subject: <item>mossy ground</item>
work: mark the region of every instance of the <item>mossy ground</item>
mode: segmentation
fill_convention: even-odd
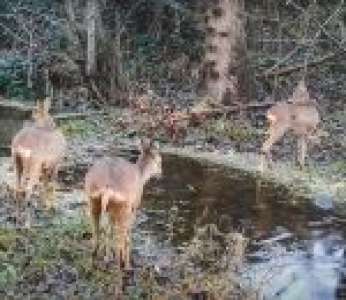
[[[246,298],[251,293],[245,293],[240,287],[235,274],[228,267],[236,262],[232,259],[228,260],[226,265],[222,267],[212,259],[221,248],[219,242],[210,244],[210,236],[207,247],[204,240],[205,236],[201,238],[196,237],[187,250],[177,258],[175,264],[168,273],[164,274],[157,272],[154,267],[147,263],[134,268],[134,284],[126,285],[126,275],[117,268],[114,261],[107,262],[101,257],[93,262],[91,258],[91,238],[90,227],[87,220],[82,218],[65,223],[57,222],[49,226],[27,229],[1,228],[0,234],[0,297],[12,299],[21,299],[29,296],[38,299],[55,299],[59,298],[70,299],[114,299],[117,295],[123,299],[172,299],[189,299],[191,294],[206,291],[214,299],[220,299],[229,295],[239,295],[240,299]],[[206,272],[198,269],[193,263],[211,262]],[[229,237],[224,237],[223,242],[230,242]],[[220,241],[220,235],[216,239]]]
[[[112,295],[120,283],[120,272],[116,267],[100,268],[93,266],[91,259],[90,229],[86,220],[81,219],[73,222],[56,224],[27,230],[5,229],[0,229],[0,293],[5,297],[11,297],[18,298],[30,296],[43,297],[48,294],[53,297],[62,296],[66,299],[77,296],[86,297],[86,298],[98,295]]]

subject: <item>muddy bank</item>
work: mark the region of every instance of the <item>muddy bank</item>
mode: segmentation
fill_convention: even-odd
[[[322,208],[335,210],[341,212],[337,207],[342,209],[342,213],[346,213],[346,183],[342,178],[334,177],[325,169],[320,170],[315,166],[308,167],[302,171],[292,163],[276,162],[275,161],[271,169],[267,168],[262,172],[260,172],[260,164],[261,156],[254,153],[240,153],[232,150],[224,151],[215,150],[211,152],[202,151],[190,146],[186,146],[181,148],[169,146],[165,146],[162,150],[163,152],[177,155],[183,157],[187,157],[213,164],[221,165],[246,172],[251,174],[257,178],[269,181],[274,185],[282,185],[297,196],[310,199],[318,206]]]
[[[346,215],[346,172],[345,155],[346,137],[343,132],[346,125],[346,115],[344,111],[334,111],[325,115],[321,126],[326,133],[319,143],[308,148],[310,156],[307,160],[307,167],[302,171],[295,165],[296,141],[291,135],[287,135],[274,149],[274,160],[272,169],[265,169],[264,173],[259,172],[260,157],[258,153],[264,138],[266,125],[257,123],[258,115],[251,117],[249,123],[226,119],[208,120],[198,128],[189,128],[185,137],[181,139],[179,145],[172,144],[161,131],[157,131],[157,138],[162,141],[162,152],[185,157],[208,163],[220,165],[248,173],[257,178],[269,181],[275,185],[282,185],[297,196],[308,198],[317,206],[325,210],[333,210],[341,214]],[[136,116],[125,110],[114,110],[106,117],[105,124],[110,124],[110,131],[114,134],[113,147],[124,142],[133,146],[133,137],[141,136],[147,120],[142,116]]]
[[[320,285],[322,290],[332,294],[338,287],[339,268],[343,263],[341,252],[344,246],[344,229],[342,218],[336,218],[328,205],[330,201],[322,201],[329,211],[322,210],[311,204],[312,190],[309,185],[313,176],[300,171],[289,165],[291,174],[281,165],[275,164],[273,170],[260,176],[257,172],[257,156],[253,154],[241,154],[231,149],[211,150],[203,145],[174,147],[166,143],[162,143],[164,177],[161,182],[152,184],[146,189],[143,204],[133,236],[134,246],[135,284],[129,288],[129,294],[142,296],[146,294],[161,296],[185,295],[208,291],[218,299],[226,299],[230,294],[237,299],[249,299],[264,283],[257,279],[270,283],[263,273],[272,276],[271,265],[277,258],[286,257],[285,264],[273,274],[284,274],[276,277],[278,282],[265,291],[275,296],[280,290],[287,290],[290,294],[298,285],[306,289],[313,278],[303,276],[312,259],[317,271],[312,276],[318,275],[328,285]],[[82,190],[85,171],[94,160],[105,155],[119,155],[134,160],[138,154],[136,144],[137,134],[131,136],[110,126],[103,120],[83,120],[67,123],[61,126],[68,137],[69,150],[59,177],[59,189],[57,195],[57,211],[53,216],[41,211],[39,201],[36,213],[36,228],[31,231],[17,231],[10,227],[12,219],[1,219],[0,223],[8,225],[0,233],[0,253],[3,262],[0,267],[0,294],[7,296],[11,293],[24,296],[31,295],[40,296],[45,293],[57,297],[72,297],[77,295],[85,298],[110,297],[123,288],[123,276],[100,256],[96,268],[90,262],[91,232],[89,222],[83,211],[86,206]],[[2,158],[1,163],[1,191],[5,192],[7,184],[13,184],[13,172],[9,158]],[[1,216],[7,217],[13,215],[13,198],[6,193],[1,195]],[[240,274],[239,263],[244,258],[247,272]],[[318,269],[322,262],[325,269],[328,260],[328,272],[321,274]],[[242,241],[250,239],[245,256]],[[7,289],[1,289],[1,282],[6,283]],[[252,266],[262,266],[259,272]],[[297,278],[293,283],[287,277]],[[250,277],[244,281],[241,275]]]
[[[324,141],[324,148],[331,144],[329,153],[323,152],[324,160],[317,159],[314,151],[305,169],[301,170],[295,165],[293,157],[295,151],[290,149],[290,156],[284,158],[278,157],[273,163],[272,169],[266,168],[263,173],[259,172],[260,157],[253,148],[251,141],[243,141],[245,145],[249,144],[248,151],[238,152],[236,146],[224,141],[223,145],[219,146],[213,144],[198,136],[192,135],[186,138],[184,142],[177,146],[165,140],[161,140],[161,144],[163,153],[172,154],[197,160],[206,163],[220,165],[248,173],[256,178],[271,182],[274,185],[283,186],[298,197],[310,199],[314,204],[322,209],[333,210],[340,214],[346,215],[346,178],[345,163],[343,158],[344,152],[338,153],[338,147],[332,148],[332,141]],[[138,127],[141,125],[140,120],[135,120],[128,126],[119,125],[126,117],[123,110],[116,110],[111,112],[102,119],[86,120],[76,128],[70,124],[67,131],[70,136],[70,152],[67,164],[74,164],[83,162],[90,165],[95,157],[99,157],[103,155],[124,155],[125,149],[129,149],[136,156],[138,140],[142,134]],[[259,145],[262,136],[254,141]],[[341,137],[340,143],[344,142]]]

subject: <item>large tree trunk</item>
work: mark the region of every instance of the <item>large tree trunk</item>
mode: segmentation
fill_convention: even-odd
[[[96,1],[98,0],[88,0],[87,5],[87,54],[86,71],[86,75],[91,78],[94,74],[96,69],[96,39],[95,35],[96,29],[96,12],[97,6]]]
[[[246,42],[244,8],[244,0],[220,0],[209,2],[205,19],[206,41],[205,39],[206,51],[202,69],[202,75],[200,79],[199,91],[201,95],[207,96],[217,103],[229,104],[243,102],[246,98],[247,83],[246,76]]]

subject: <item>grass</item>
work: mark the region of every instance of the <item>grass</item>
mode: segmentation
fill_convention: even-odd
[[[205,132],[206,136],[215,136],[221,138],[226,138],[233,141],[238,142],[250,141],[257,137],[260,133],[255,128],[250,125],[246,123],[241,123],[227,119],[223,117],[216,120],[210,120],[206,121],[203,127]]]
[[[96,123],[89,120],[66,120],[61,123],[59,127],[62,131],[65,136],[72,137],[80,136],[81,137],[88,137],[94,135],[100,131],[100,129]]]
[[[0,255],[1,259],[0,268],[0,295],[12,295],[10,294],[25,296],[41,293],[39,289],[43,291],[48,290],[53,294],[59,293],[58,287],[63,286],[67,287],[65,296],[71,296],[80,290],[84,290],[85,295],[98,294],[109,294],[108,287],[116,288],[120,281],[119,271],[115,268],[98,269],[93,267],[91,260],[90,239],[90,231],[88,223],[84,220],[78,220],[69,223],[56,225],[45,228],[35,228],[30,230],[0,229]],[[57,286],[52,288],[52,284]]]
[[[212,227],[196,234],[195,238],[185,252],[175,259],[170,271],[166,273],[159,273],[153,265],[145,263],[135,269],[135,280],[136,284],[122,292],[122,274],[112,261],[108,264],[102,260],[93,264],[91,260],[91,240],[90,227],[87,221],[81,218],[64,224],[57,223],[48,227],[34,228],[30,230],[0,229],[0,297],[5,298],[13,296],[21,298],[31,297],[39,299],[48,295],[53,298],[59,296],[68,299],[76,297],[80,299],[111,298],[120,293],[124,299],[168,299],[173,296],[177,299],[187,299],[189,294],[206,291],[218,300],[231,294],[244,295],[237,282],[237,278],[233,270],[235,252],[225,252],[224,247],[233,243],[228,235],[224,237]],[[229,259],[216,259],[215,253],[219,253],[217,257],[230,254]],[[206,256],[210,265],[204,267]]]

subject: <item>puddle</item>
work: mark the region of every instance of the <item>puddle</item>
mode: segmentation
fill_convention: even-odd
[[[189,246],[197,231],[209,224],[215,224],[223,234],[241,232],[249,241],[243,274],[243,279],[256,289],[260,286],[264,287],[263,292],[264,299],[338,299],[336,295],[342,295],[343,290],[345,260],[344,256],[346,224],[326,211],[319,209],[303,198],[295,199],[296,205],[292,205],[291,197],[285,189],[273,189],[270,185],[235,171],[201,164],[192,160],[170,156],[164,156],[163,164],[164,174],[162,180],[151,182],[145,192],[143,204],[134,233],[134,252],[160,269],[166,268],[183,249]],[[65,179],[67,187],[73,183],[79,187],[83,186],[79,174],[84,174],[86,166],[78,166],[78,172],[71,175],[71,181]],[[128,156],[125,151],[122,156]]]
[[[151,182],[145,192],[143,203],[134,232],[134,253],[155,265],[157,269],[165,269],[181,251],[195,241],[196,233],[209,224],[215,224],[218,230],[224,234],[239,232],[249,239],[242,276],[247,283],[255,289],[260,289],[265,299],[324,299],[344,299],[346,293],[344,289],[346,281],[345,256],[345,244],[346,222],[333,216],[332,212],[319,209],[303,198],[297,198],[292,203],[292,196],[284,189],[275,189],[268,184],[237,171],[201,164],[190,159],[179,158],[171,155],[165,155],[163,161],[163,178],[159,181]],[[83,178],[87,165],[82,163],[73,169],[63,170],[60,175],[59,214],[71,218],[85,208],[82,190]],[[123,156],[135,157],[134,152],[122,151]]]
[[[346,225],[328,213],[313,206],[310,202],[303,199],[296,199],[296,205],[292,207],[292,201],[287,201],[291,196],[284,190],[275,190],[269,185],[235,171],[205,166],[190,160],[169,156],[164,159],[164,177],[160,183],[155,184],[146,192],[143,211],[144,220],[140,225],[140,230],[150,232],[159,245],[174,249],[186,245],[193,239],[196,228],[212,223],[225,233],[236,231],[241,232],[250,240],[247,255],[247,268],[243,276],[255,286],[263,286],[265,299],[335,299],[343,293],[345,278],[344,272],[345,262],[344,256]],[[171,226],[166,226],[169,219]]]

